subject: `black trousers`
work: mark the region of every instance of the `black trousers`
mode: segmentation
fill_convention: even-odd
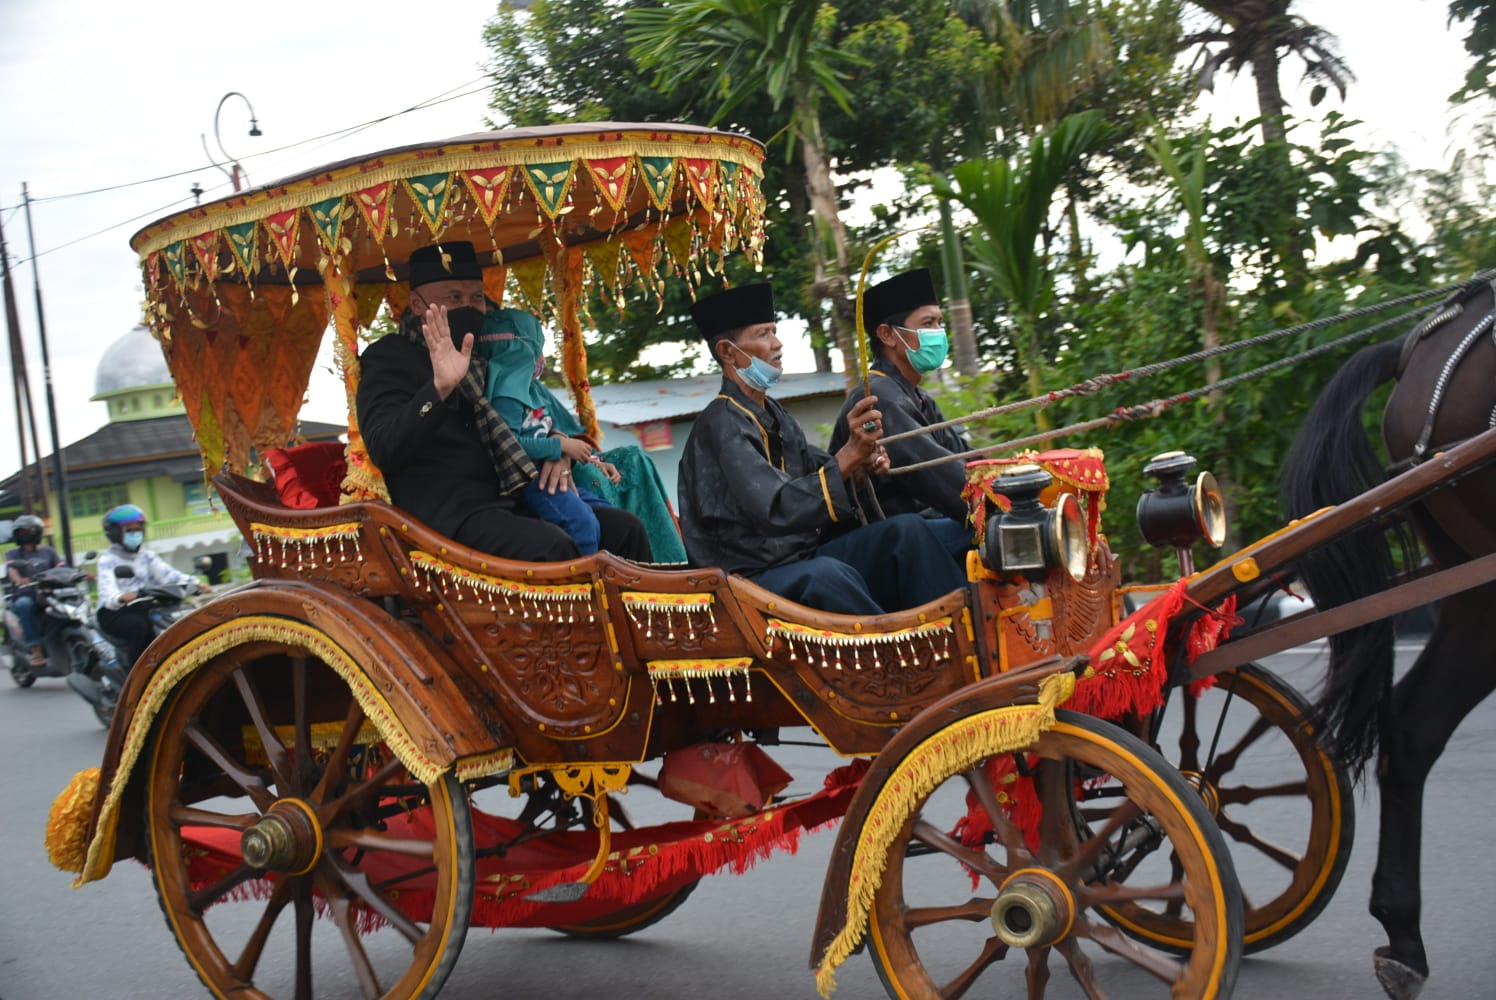
[[[135,664],[154,638],[154,631],[148,616],[147,605],[141,604],[118,609],[98,608],[97,616],[99,625],[111,638],[119,640],[123,647],[119,649],[122,664],[127,671]]]
[[[580,553],[574,541],[559,527],[526,513],[518,512],[506,505],[493,505],[477,509],[464,520],[452,537],[465,546],[503,558],[535,562],[553,562],[580,558]],[[647,534],[642,522],[630,512],[615,508],[594,508],[600,530],[600,548],[622,557],[640,562],[653,561]]]

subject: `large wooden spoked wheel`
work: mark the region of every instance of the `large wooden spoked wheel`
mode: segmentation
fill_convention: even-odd
[[[1254,663],[1218,675],[1216,685],[1196,699],[1180,688],[1171,693],[1156,740],[1161,751],[1198,791],[1227,841],[1241,883],[1245,920],[1244,947],[1248,955],[1280,944],[1310,924],[1331,900],[1348,863],[1354,838],[1354,804],[1350,777],[1323,746],[1310,722],[1310,706],[1292,686]],[[1180,913],[1155,914],[1124,905],[1104,911],[1130,935],[1175,950],[1189,948],[1192,935]]]
[[[1106,722],[1061,710],[1055,725],[1019,757],[1031,772],[1040,812],[1037,850],[1031,850],[997,794],[984,765],[950,775],[914,809],[890,851],[871,919],[872,957],[890,996],[905,1000],[1005,995],[1071,995],[1072,985],[1050,982],[1056,970],[1077,980],[1084,996],[1212,998],[1230,995],[1241,951],[1241,903],[1228,853],[1199,797],[1158,755],[1139,740]],[[1178,904],[1194,915],[1192,953],[1183,960],[1132,941],[1096,914],[1097,905],[1122,901],[1160,910]],[[1104,780],[1124,790],[1105,819],[1084,830],[1075,821],[1075,788]],[[1177,859],[1177,872],[1160,880],[1116,882],[1111,873],[1129,857],[1159,850]],[[987,816],[995,830],[987,846],[973,849],[962,846],[949,833],[968,808],[968,793]]]
[[[373,732],[347,684],[322,662],[275,643],[252,643],[229,650],[184,680],[161,718],[149,766],[146,814],[153,873],[164,914],[187,958],[214,995],[226,998],[428,998],[436,995],[457,959],[470,919],[474,886],[472,821],[463,787],[448,775],[428,785],[413,780]],[[196,884],[191,871],[194,827],[229,831],[230,868]]]

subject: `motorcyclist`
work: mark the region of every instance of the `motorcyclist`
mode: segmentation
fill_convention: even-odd
[[[141,508],[131,503],[111,508],[103,517],[104,532],[112,545],[98,559],[98,623],[102,629],[122,642],[121,660],[128,671],[155,637],[146,604],[132,605],[144,586],[184,585],[208,592],[212,590],[195,577],[174,569],[159,556],[144,547],[146,516]],[[129,566],[134,576],[121,581],[116,571],[123,566]]]
[[[19,547],[8,551],[6,558],[6,573],[10,591],[10,603],[22,628],[24,641],[29,647],[31,666],[42,666],[47,662],[40,644],[40,634],[37,616],[35,586],[31,581],[42,572],[63,565],[64,561],[54,548],[40,544],[44,533],[44,522],[36,515],[26,514],[16,519],[12,527],[12,537]]]

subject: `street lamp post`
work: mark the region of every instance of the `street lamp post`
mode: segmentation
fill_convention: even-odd
[[[228,163],[228,167],[214,158],[207,146],[205,134],[200,136],[204,150],[212,164],[222,170],[229,177],[235,192],[241,191],[248,179],[247,174],[239,162],[226,151],[221,141],[220,128],[220,117],[225,104],[232,98],[237,97],[245,103],[250,115],[250,127],[248,133],[249,137],[258,137],[262,135],[253,106],[245,95],[234,90],[222,96],[214,113],[213,129],[215,140],[221,158]]]

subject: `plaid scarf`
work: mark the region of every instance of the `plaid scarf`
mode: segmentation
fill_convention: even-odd
[[[498,414],[487,397],[487,361],[475,352],[470,361],[469,367],[457,389],[462,398],[472,406],[478,431],[499,479],[501,493],[510,494],[522,489],[538,474],[534,465],[519,443],[512,431]],[[400,331],[405,338],[426,350],[422,318],[407,309],[402,317]]]

